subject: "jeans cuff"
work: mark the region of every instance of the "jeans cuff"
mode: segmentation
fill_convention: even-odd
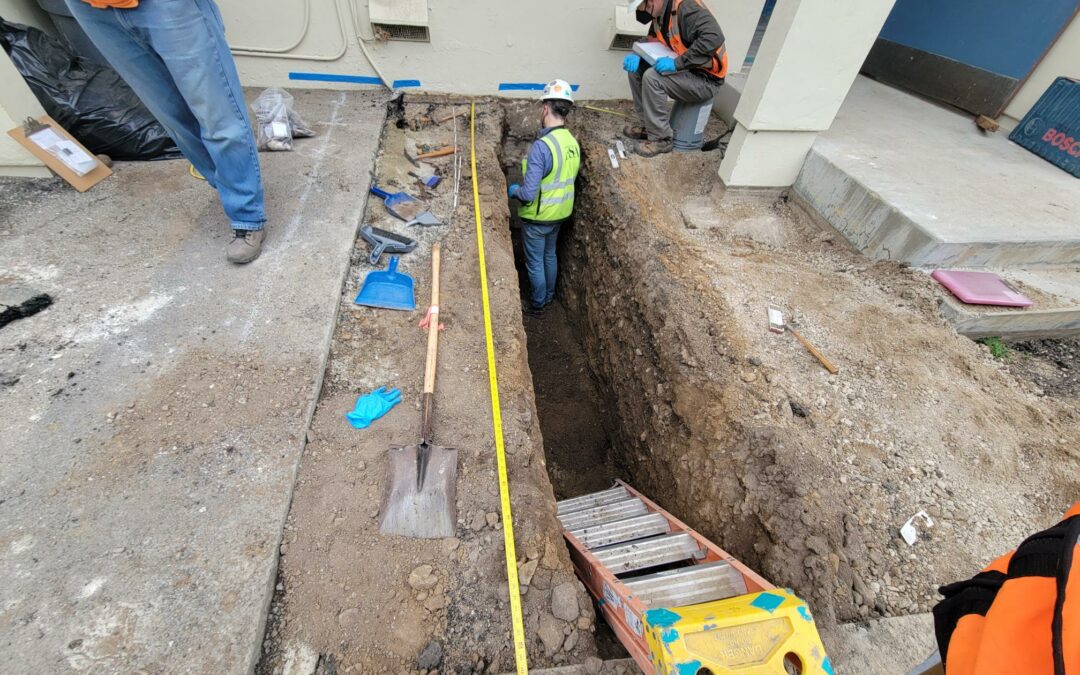
[[[236,230],[253,231],[261,230],[264,226],[264,222],[243,222],[233,221],[231,225],[232,229]]]

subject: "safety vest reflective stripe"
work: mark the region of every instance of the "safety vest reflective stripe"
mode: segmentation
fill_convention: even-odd
[[[563,203],[569,200],[573,200],[575,196],[573,190],[553,198],[541,198],[540,202],[541,206],[549,206]]]
[[[574,185],[580,166],[580,147],[570,132],[563,127],[551,131],[540,139],[547,145],[552,157],[552,170],[542,179],[536,196],[533,201],[520,207],[518,213],[521,218],[536,222],[555,222],[564,220],[572,215],[575,195]],[[528,169],[527,157],[522,163],[522,173],[527,175]]]

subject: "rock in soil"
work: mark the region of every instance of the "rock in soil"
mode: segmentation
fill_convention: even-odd
[[[579,609],[577,595],[577,585],[572,582],[566,582],[555,587],[552,593],[552,613],[558,618],[568,622],[577,620],[579,613]]]

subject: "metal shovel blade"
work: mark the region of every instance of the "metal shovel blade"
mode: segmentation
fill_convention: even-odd
[[[392,446],[389,451],[389,476],[380,519],[380,532],[415,538],[448,538],[454,536],[456,521],[456,491],[457,449],[426,445]]]

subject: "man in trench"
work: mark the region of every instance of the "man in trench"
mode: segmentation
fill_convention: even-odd
[[[579,144],[565,125],[573,104],[572,88],[566,81],[556,79],[547,84],[541,97],[541,130],[522,165],[523,183],[509,185],[508,197],[522,202],[517,212],[522,221],[522,232],[527,271],[531,288],[530,297],[525,309],[527,314],[538,315],[554,300],[557,274],[557,239],[561,226],[572,217],[574,207],[575,181],[579,171],[581,156]]]
[[[675,56],[661,57],[651,66],[637,54],[627,55],[622,66],[627,71],[636,112],[642,124],[629,126],[624,129],[625,136],[636,141],[635,151],[646,158],[669,152],[673,150],[673,134],[668,107],[668,98],[687,104],[703,103],[714,98],[722,85],[727,74],[728,64],[724,35],[711,11],[699,0],[629,0],[629,8],[636,11],[636,18],[641,23],[650,23],[649,40],[659,41],[673,51]]]

